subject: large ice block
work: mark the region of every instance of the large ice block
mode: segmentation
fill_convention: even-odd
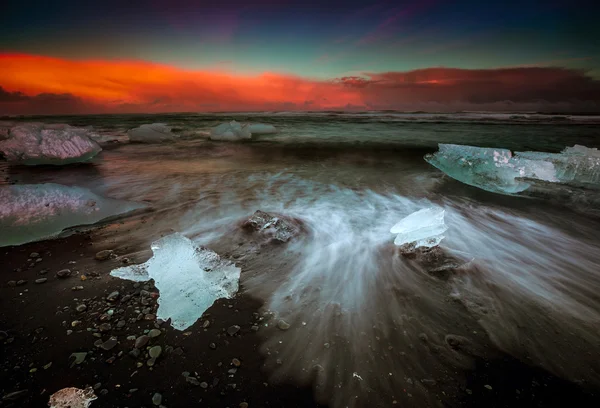
[[[415,247],[430,247],[438,245],[444,237],[443,234],[448,228],[444,222],[444,217],[445,211],[441,208],[432,207],[417,211],[404,218],[390,229],[390,233],[398,234],[394,242],[396,245],[401,246],[406,244],[415,243]]]
[[[171,131],[171,127],[162,123],[155,123],[151,124],[144,124],[136,128],[130,129],[127,133],[130,141],[138,143],[158,143],[172,141],[175,139],[175,135]]]
[[[232,298],[238,290],[241,269],[229,261],[220,258],[218,254],[208,249],[195,246],[193,242],[181,234],[175,232],[152,243],[153,257],[144,264],[119,268],[112,271],[110,276],[136,281],[145,281],[153,278],[159,293],[157,317],[163,320],[171,319],[171,324],[175,329],[184,330],[194,324],[202,315],[218,298]]]
[[[0,246],[16,245],[53,237],[68,227],[93,224],[103,219],[144,207],[142,204],[101,197],[84,188],[48,183],[49,184],[0,186]]]
[[[5,135],[0,139],[0,151],[9,162],[28,165],[61,165],[88,161],[102,150],[98,144],[90,138],[94,134],[88,129],[77,128],[62,124],[21,123],[13,126],[8,129],[4,128]]]
[[[425,160],[451,177],[464,183],[481,188],[488,191],[510,194],[518,193],[527,189],[530,185],[522,178],[530,178],[553,182],[557,180],[553,163],[541,160],[532,160],[525,157],[514,157],[510,150],[448,144],[439,144],[438,152],[426,155]]]
[[[221,124],[217,126],[212,128],[210,132],[210,139],[220,141],[232,141],[247,140],[251,139],[252,134],[249,129],[248,125],[242,125],[234,120],[233,121]]]

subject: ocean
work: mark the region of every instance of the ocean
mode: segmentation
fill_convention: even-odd
[[[461,183],[424,161],[424,155],[435,152],[440,143],[556,153],[573,144],[600,148],[600,116],[470,112],[447,114],[380,112],[351,113],[337,112],[246,113],[19,117],[6,120],[62,123],[88,128],[119,141],[102,145],[104,150],[88,164],[62,167],[10,167],[0,162],[1,183],[20,184],[54,183],[87,188],[102,196],[145,203],[151,208],[143,223],[125,234],[110,237],[115,246],[131,246],[132,255],[165,231],[178,231],[202,245],[217,249],[240,221],[260,209],[301,220],[308,229],[307,238],[288,246],[282,253],[242,268],[241,290],[261,299],[267,309],[296,324],[308,324],[305,331],[280,331],[264,341],[262,350],[272,375],[301,383],[314,382],[316,395],[333,406],[349,406],[354,397],[368,393],[374,406],[387,406],[389,395],[415,381],[435,376],[450,377],[454,366],[465,372],[473,369],[465,357],[452,351],[434,351],[452,335],[460,336],[472,350],[489,343],[502,352],[565,379],[598,390],[600,380],[600,334],[600,225],[598,188],[544,190],[544,194],[498,194]],[[443,207],[448,228],[440,245],[464,264],[453,279],[439,282],[411,261],[403,262],[389,253],[394,238],[389,229],[406,215],[430,206]],[[211,127],[232,120],[275,125],[279,132],[239,143],[210,141],[207,137]],[[123,143],[127,130],[146,123],[165,123],[173,128],[177,141],[157,144]],[[414,398],[426,405],[437,399],[425,387],[413,392]]]

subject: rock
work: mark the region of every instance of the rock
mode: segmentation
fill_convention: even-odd
[[[200,385],[200,387],[204,389],[208,388],[208,383],[206,382],[201,382]]]
[[[131,358],[137,359],[140,355],[141,353],[139,349],[138,348],[134,348],[128,353]]]
[[[86,310],[87,308],[88,307],[84,304],[81,304],[77,306],[76,309],[77,312],[82,312]]]
[[[100,348],[104,349],[104,350],[108,351],[115,347],[116,346],[118,342],[116,337],[111,337],[110,339],[105,342],[101,344]]]
[[[143,348],[148,342],[150,338],[150,337],[146,335],[141,335],[143,336],[140,336],[136,339],[134,347],[140,349],[138,348]]]
[[[109,259],[113,253],[113,251],[111,250],[103,250],[96,253],[95,258],[96,260],[103,261]]]
[[[199,386],[200,384],[200,382],[194,377],[187,376],[185,379],[186,381],[187,382],[195,386]]]
[[[47,278],[38,278],[40,279],[36,279],[35,282],[37,284],[41,284],[47,282]]]
[[[214,343],[210,343],[209,345],[209,349],[210,348],[214,350],[217,348],[216,344]]]
[[[147,366],[151,367],[155,365],[155,363],[156,359],[152,358],[151,358],[147,360]]]
[[[64,279],[70,277],[71,275],[71,271],[68,269],[65,269],[61,270],[56,273],[56,277],[60,279]]]
[[[102,332],[106,332],[111,330],[112,328],[111,324],[109,323],[104,323],[99,326],[98,325],[98,329]]]
[[[35,252],[33,252],[28,256],[31,258],[35,258],[39,257],[39,253]]]
[[[160,336],[162,334],[161,330],[157,329],[153,329],[148,332],[148,335],[150,338],[154,338]]]
[[[73,367],[74,365],[78,365],[84,362],[85,359],[88,353],[86,352],[80,352],[76,353],[72,353],[69,358],[74,358],[74,360],[72,363],[70,367]]]
[[[79,291],[84,289],[84,287],[82,286],[75,286],[70,289],[73,291]]]
[[[259,326],[257,325],[253,325],[251,328],[251,330],[255,332],[259,330]]]
[[[239,359],[235,358],[233,358],[232,361],[232,365],[234,365],[236,367],[240,367],[241,365],[241,361]]]
[[[240,326],[236,325],[232,325],[227,329],[227,333],[231,336],[233,336],[238,333],[241,328]]]
[[[248,408],[249,406],[250,405],[246,402],[242,402],[239,404],[239,408]]]
[[[258,210],[248,219],[242,224],[242,228],[248,231],[256,232],[270,240],[275,241],[280,243],[284,243],[299,235],[303,229],[301,222],[284,216],[275,215]]]
[[[158,406],[162,404],[162,395],[159,393],[155,393],[152,398],[152,403],[156,406]]]
[[[10,287],[16,287],[17,285],[17,281],[11,280],[12,281],[8,281],[7,284]]]
[[[27,395],[28,391],[29,390],[25,389],[23,390],[15,391],[4,395],[2,398],[3,401],[14,401]]]
[[[106,299],[111,302],[113,302],[117,300],[119,296],[120,295],[118,291],[114,291],[108,295]]]
[[[22,286],[26,284],[27,284],[27,280],[19,280],[16,282],[16,286]]]
[[[125,320],[120,320],[119,322],[118,320],[116,327],[120,329],[126,326],[126,324]]]
[[[281,330],[288,330],[290,328],[290,324],[283,320],[279,320],[277,324],[277,327]]]
[[[487,385],[484,385],[485,388],[489,390],[492,390],[493,389],[491,385],[485,384]]]
[[[156,359],[161,355],[162,351],[162,347],[158,345],[150,348],[149,352],[149,356],[154,359]]]

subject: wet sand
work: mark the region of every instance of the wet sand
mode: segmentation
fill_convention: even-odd
[[[220,243],[218,253],[242,266],[241,292],[232,300],[219,300],[191,327],[183,333],[173,329],[166,323],[160,324],[143,316],[139,321],[137,309],[150,308],[148,316],[155,312],[157,291],[151,284],[136,284],[109,276],[110,269],[124,265],[121,258],[98,261],[93,256],[100,250],[113,248],[117,255],[127,254],[135,264],[149,258],[149,242],[132,242],[130,247],[116,246],[113,238],[126,228],[135,228],[135,224],[117,223],[77,234],[68,237],[0,249],[0,265],[2,276],[0,286],[0,373],[0,407],[46,407],[49,395],[63,388],[93,386],[98,397],[91,407],[151,407],[154,393],[162,394],[162,404],[167,407],[317,407],[310,384],[296,385],[290,380],[273,383],[264,368],[265,358],[260,351],[264,326],[269,323],[269,314],[261,310],[262,301],[244,293],[244,263],[256,262],[255,257],[268,257],[268,251],[279,251],[276,247],[254,254],[238,242]],[[475,355],[475,369],[470,371],[462,385],[450,388],[434,380],[423,384],[437,406],[458,407],[600,407],[600,397],[595,390],[586,390],[491,348]],[[135,344],[128,336],[138,337],[153,328],[161,328],[161,335],[151,339],[137,359],[129,355]],[[420,399],[410,403],[410,390],[398,389],[396,399],[390,398],[390,407],[397,398],[399,406],[425,406]],[[163,352],[152,367],[147,366],[146,347],[160,345]],[[103,350],[93,344],[99,340],[106,341],[113,335],[119,342],[111,350]],[[84,362],[71,367],[70,354],[88,351]],[[72,270],[72,276],[61,280],[55,273],[66,268]],[[9,393],[26,390],[14,400],[3,399]],[[118,299],[108,302],[107,295],[119,291]],[[110,308],[116,313],[108,320],[102,320]],[[227,330],[236,325],[240,330],[231,336]],[[29,257],[32,252],[39,253],[41,262]],[[21,280],[28,281],[18,287],[8,283]],[[110,330],[97,330],[104,323],[110,323]],[[88,307],[80,313],[75,309],[83,303]],[[126,321],[124,328],[116,328],[120,320]],[[45,283],[34,283],[40,278],[48,278]],[[185,379],[184,372],[195,379]],[[82,322],[73,327],[74,320]]]

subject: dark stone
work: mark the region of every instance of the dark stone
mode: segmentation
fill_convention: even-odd
[[[258,210],[248,219],[242,223],[242,228],[247,231],[258,233],[268,239],[275,242],[284,243],[299,235],[304,230],[301,222],[292,218],[268,213]]]
[[[64,279],[70,277],[71,275],[71,271],[68,269],[65,269],[61,270],[56,273],[56,277],[60,279]]]

